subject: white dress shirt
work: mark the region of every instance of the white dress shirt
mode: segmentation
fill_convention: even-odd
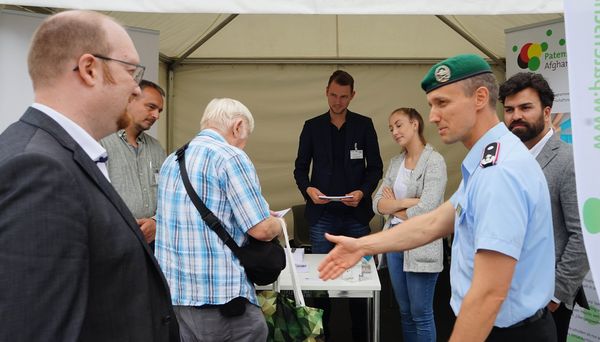
[[[530,149],[531,154],[535,157],[536,159],[539,154],[547,142],[551,137],[553,134],[553,129],[551,128],[539,142]]]
[[[102,157],[107,157],[107,153],[105,149],[87,132],[73,121],[67,117],[53,109],[45,105],[38,103],[33,103],[31,106],[47,115],[59,124],[82,148],[86,153],[95,163],[106,178],[110,183],[106,162],[96,162]]]

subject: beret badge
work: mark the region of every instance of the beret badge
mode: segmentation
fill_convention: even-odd
[[[444,83],[448,81],[451,77],[451,72],[448,66],[444,65],[441,65],[436,68],[434,73],[436,81],[442,83]]]

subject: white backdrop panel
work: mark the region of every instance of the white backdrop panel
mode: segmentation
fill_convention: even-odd
[[[33,88],[27,70],[27,55],[31,38],[35,30],[46,16],[41,15],[10,11],[0,11],[0,76],[0,117],[0,132],[4,131],[7,126],[18,120],[25,110],[33,101]],[[128,28],[129,33],[136,46],[141,59],[141,63],[146,66],[145,78],[156,82],[158,78],[158,54],[159,40],[157,31],[134,28]],[[151,132],[154,136],[156,128],[154,126]]]

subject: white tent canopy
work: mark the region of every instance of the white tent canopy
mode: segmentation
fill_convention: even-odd
[[[486,14],[510,14],[563,13],[563,0],[504,0],[500,1],[478,0],[369,0],[287,0],[283,1],[275,0],[236,0],[202,1],[176,0],[167,1],[161,0],[147,0],[143,1],[127,0],[45,0],[9,1],[5,4],[47,7],[99,10],[106,11],[146,12],[167,13],[222,13],[255,14],[411,14],[459,14],[463,15]]]
[[[160,31],[160,50],[162,55],[177,59],[189,52],[188,58],[222,59],[242,59],[251,60],[262,59],[297,60],[302,59],[306,62],[318,60],[352,60],[361,59],[404,62],[417,61],[425,59],[438,60],[458,53],[473,52],[489,57],[504,58],[504,29],[560,18],[560,14],[476,16],[388,15],[377,16],[371,15],[238,15],[198,48],[194,46],[230,17],[220,14],[147,14],[116,12],[107,13],[128,25],[152,29]]]
[[[260,0],[249,3],[245,1],[141,1],[12,1],[22,9],[27,5],[53,6],[33,9],[51,14],[54,8],[79,8],[101,10],[129,26],[160,31],[160,51],[163,62],[239,63],[244,62],[279,63],[338,63],[342,62],[361,63],[419,63],[436,61],[458,53],[478,53],[490,59],[492,63],[499,64],[504,57],[504,30],[511,28],[562,17],[562,1],[503,1],[491,2],[487,0],[455,1],[439,0],[419,1],[399,0],[351,1],[270,1]],[[298,15],[298,13],[319,13],[311,15]],[[245,13],[240,15],[227,13]]]

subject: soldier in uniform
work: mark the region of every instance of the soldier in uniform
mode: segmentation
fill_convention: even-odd
[[[426,75],[421,84],[430,106],[430,122],[436,124],[442,141],[448,144],[461,141],[469,151],[462,163],[461,169],[463,178],[458,189],[451,199],[432,212],[405,221],[400,229],[392,229],[358,239],[341,236],[325,236],[336,245],[319,267],[321,279],[334,279],[366,255],[412,249],[453,233],[455,234],[452,248],[451,277],[452,296],[450,303],[457,318],[450,341],[556,341],[555,325],[546,307],[554,292],[554,262],[546,256],[554,254],[554,248],[549,193],[541,168],[524,146],[499,120],[495,111],[498,88],[496,80],[487,62],[477,55],[468,54],[451,57],[433,66]]]

